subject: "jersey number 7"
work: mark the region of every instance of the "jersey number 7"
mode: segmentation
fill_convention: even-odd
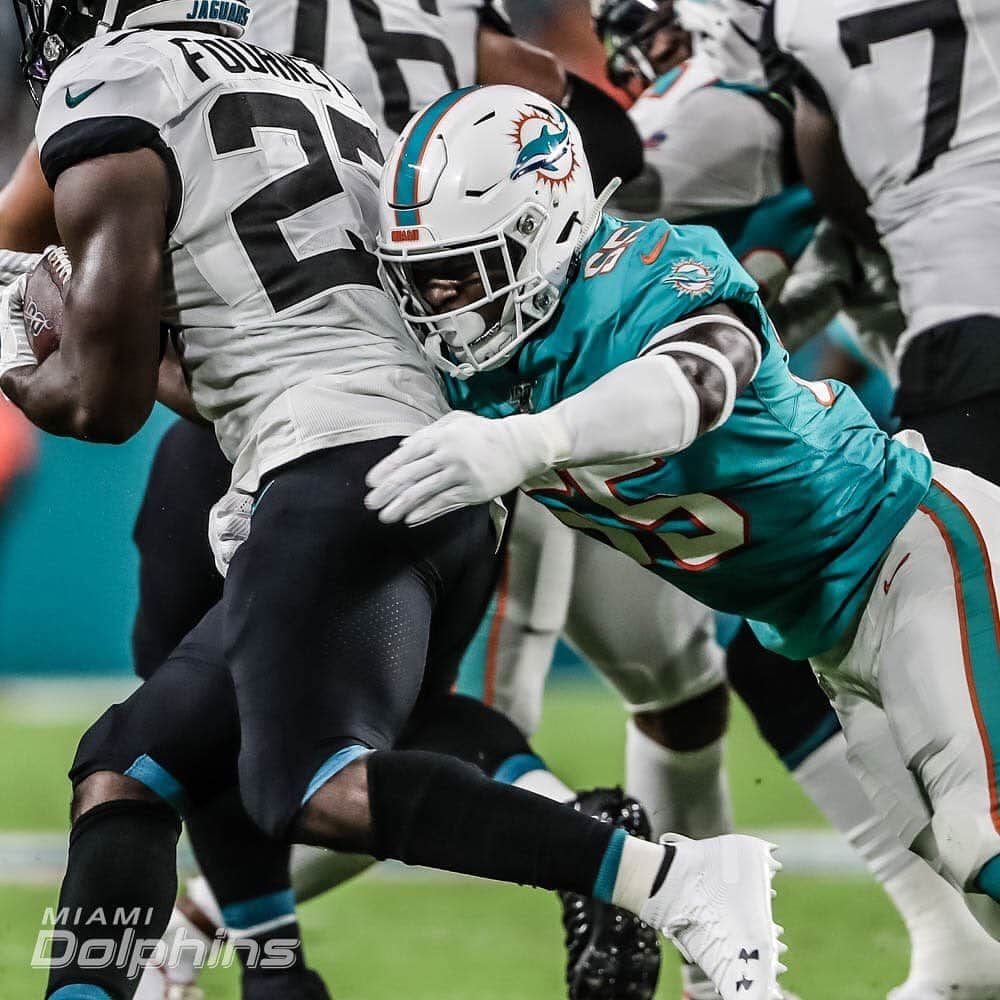
[[[838,24],[841,45],[853,69],[872,63],[871,46],[925,30],[932,31],[933,43],[924,130],[918,162],[906,182],[912,181],[931,169],[939,156],[948,151],[957,127],[963,80],[967,32],[957,0],[913,0],[907,3],[866,12],[841,19]]]
[[[300,257],[292,250],[281,225],[296,215],[345,192],[316,114],[299,98],[267,92],[228,92],[214,103],[207,118],[216,156],[259,150],[255,129],[271,129],[295,132],[307,159],[306,165],[278,176],[230,211],[233,226],[275,312],[284,311],[339,286],[360,284],[379,287],[376,262],[359,235],[344,226],[343,232],[351,248],[335,249]],[[362,165],[361,154],[382,165],[383,159],[375,134],[356,121],[326,104],[325,109],[336,141],[340,159]]]

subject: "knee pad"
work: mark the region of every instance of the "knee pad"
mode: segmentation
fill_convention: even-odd
[[[723,737],[727,729],[729,716],[728,697],[728,687],[721,682],[702,694],[671,707],[652,712],[635,713],[637,718],[641,716],[643,723],[640,729],[661,746],[679,752],[696,751],[715,743]]]

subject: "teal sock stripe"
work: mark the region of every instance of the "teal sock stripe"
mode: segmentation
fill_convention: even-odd
[[[110,996],[104,989],[88,984],[75,984],[60,988],[50,996],[48,1000],[111,1000]]]
[[[781,756],[781,760],[788,771],[793,772],[809,757],[835,735],[841,731],[841,724],[835,712],[831,710],[809,736],[790,752]]]
[[[1000,904],[1000,854],[984,865],[977,878],[977,885],[980,890],[995,901]]]
[[[508,758],[501,763],[493,775],[493,779],[499,782],[507,784],[513,784],[525,774],[538,770],[548,770],[543,760],[534,754],[517,754]]]
[[[142,754],[123,774],[140,782],[177,810],[182,816],[188,811],[189,801],[184,788],[172,775],[149,755]]]
[[[295,918],[295,898],[292,890],[288,889],[252,899],[220,907],[226,928],[244,931],[250,931],[265,924],[269,924],[284,917]]]
[[[613,832],[601,864],[592,894],[594,898],[602,902],[611,903],[624,848],[628,835],[624,830],[616,828]]]

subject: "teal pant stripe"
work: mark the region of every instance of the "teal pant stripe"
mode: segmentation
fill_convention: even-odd
[[[510,757],[501,763],[493,775],[493,779],[499,782],[507,784],[513,784],[524,775],[532,771],[548,769],[541,758],[533,754],[518,754]]]
[[[978,527],[971,515],[961,502],[935,481],[920,507],[934,519],[944,536],[959,583],[960,613],[967,678],[972,695],[979,733],[986,754],[990,785],[990,808],[994,825],[1000,833],[1000,800],[997,795],[1000,784],[1000,623],[988,552]]]
[[[617,878],[625,843],[628,835],[623,829],[615,828],[601,864],[592,894],[594,898],[602,902],[608,903],[612,902],[613,892]]]
[[[977,881],[977,888],[1000,904],[1000,854],[985,865],[980,872]]]
[[[76,984],[62,987],[49,996],[49,1000],[111,1000],[110,995],[104,990],[96,986],[85,984]]]
[[[286,889],[267,895],[220,907],[226,927],[238,930],[250,930],[283,917],[295,917],[295,898],[292,889]]]
[[[183,815],[188,809],[188,799],[184,788],[174,777],[152,758],[144,754],[136,759],[134,763],[125,771],[125,775],[139,781]]]

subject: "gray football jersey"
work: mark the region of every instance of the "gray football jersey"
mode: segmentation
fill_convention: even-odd
[[[95,156],[147,147],[160,153],[173,180],[162,320],[173,329],[198,410],[214,422],[223,451],[235,465],[234,484],[252,491],[263,474],[306,453],[345,443],[410,433],[447,411],[434,373],[401,324],[397,311],[379,285],[373,249],[381,153],[372,120],[348,89],[316,66],[239,41],[196,32],[149,30],[108,34],[87,43],[59,68],[46,90],[37,125],[41,162],[51,185],[66,168]]]
[[[914,335],[934,325],[976,313],[1000,315],[1000,283],[996,279],[996,234],[1000,228],[1000,4],[991,0],[773,0],[773,36],[779,50],[798,64],[798,81],[815,103],[826,106],[837,122],[845,156],[871,202],[871,212],[892,262],[909,328],[900,343],[903,349]]]
[[[503,6],[495,0],[273,0],[255,6],[255,13],[245,38],[268,48],[310,59],[348,86],[376,121],[385,151],[415,112],[449,91],[477,82],[477,41],[480,25],[485,23],[504,32],[509,30]]]

